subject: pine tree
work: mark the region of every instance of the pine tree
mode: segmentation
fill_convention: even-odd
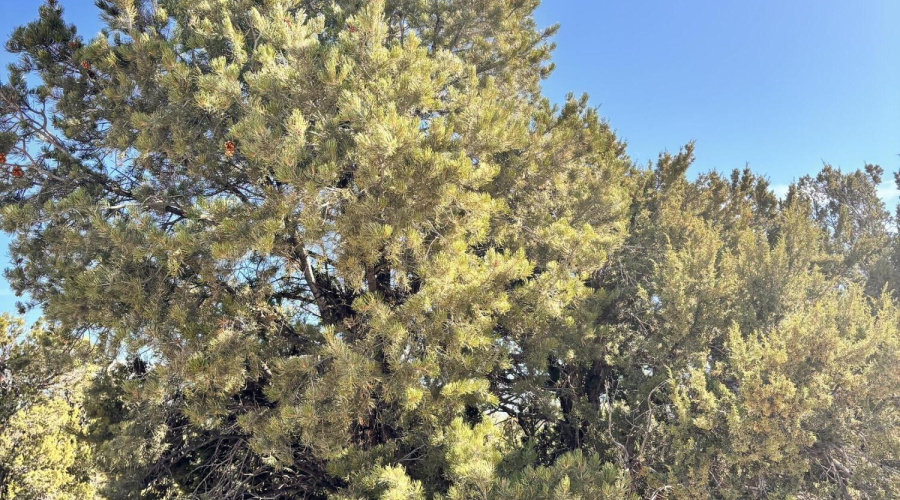
[[[469,482],[452,450],[480,437],[459,428],[489,419],[506,392],[497,374],[518,368],[516,343],[555,345],[579,331],[573,305],[590,294],[584,281],[621,240],[624,226],[624,148],[583,99],[553,108],[538,92],[538,81],[547,74],[550,30],[537,30],[531,16],[537,1],[391,2],[126,2],[99,2],[107,28],[95,40],[82,41],[52,1],[41,8],[41,19],[14,32],[7,47],[20,56],[3,91],[7,161],[23,170],[5,186],[4,229],[18,234],[11,253],[25,264],[8,274],[16,290],[27,293],[58,331],[73,338],[90,335],[105,363],[127,358],[122,368],[97,378],[88,407],[111,495],[204,495],[217,498],[317,496],[385,481],[429,494],[464,490]],[[494,459],[479,472],[482,491],[492,479]],[[564,327],[565,333],[542,330],[552,324]],[[541,323],[525,324],[534,309]]]

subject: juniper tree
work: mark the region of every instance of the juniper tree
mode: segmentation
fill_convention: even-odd
[[[691,183],[683,176],[693,158],[691,146],[677,155],[665,155],[639,178],[627,240],[599,275],[604,291],[597,303],[604,342],[573,349],[577,356],[560,366],[556,390],[571,402],[571,416],[547,427],[545,441],[558,446],[564,436],[577,436],[583,447],[627,468],[638,492],[674,498],[890,498],[897,495],[900,428],[896,395],[900,389],[895,375],[900,356],[896,303],[879,288],[873,296],[864,293],[871,280],[851,255],[867,246],[840,243],[847,236],[823,228],[811,198],[793,195],[779,203],[764,180],[745,169],[729,176],[706,173]],[[846,214],[848,201],[827,193],[816,201]],[[878,227],[869,214],[859,226]],[[882,224],[880,238],[890,240],[889,227]],[[864,180],[865,172],[847,175]]]
[[[70,342],[37,324],[26,330],[24,323],[5,314],[0,317],[0,498],[46,499],[79,499],[93,496],[97,484],[96,471],[91,460],[90,446],[81,439],[86,431],[81,404],[82,388],[93,370],[90,366],[79,366],[78,361],[84,359],[89,347],[84,340]]]

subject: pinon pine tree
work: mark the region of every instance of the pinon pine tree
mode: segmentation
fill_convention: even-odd
[[[497,481],[506,456],[522,447],[516,412],[525,407],[519,389],[544,379],[531,371],[572,337],[591,333],[581,306],[593,292],[587,280],[624,237],[628,162],[622,145],[581,99],[557,109],[539,94],[538,82],[548,73],[551,29],[538,30],[531,16],[537,0],[383,1],[271,1],[99,0],[105,28],[94,40],[82,40],[52,0],[40,8],[40,19],[13,32],[7,48],[19,56],[1,90],[4,161],[14,167],[3,186],[2,228],[16,235],[10,251],[19,264],[7,273],[13,287],[29,297],[61,336],[90,338],[101,370],[85,400],[97,462],[111,497],[246,498],[483,497],[500,487],[519,497],[534,488]],[[628,486],[618,468],[601,468],[596,458],[572,454],[549,469],[534,461],[516,473],[535,488],[617,499]],[[552,405],[552,394],[543,390],[539,401]]]

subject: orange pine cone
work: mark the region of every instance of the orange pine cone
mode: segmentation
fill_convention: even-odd
[[[81,64],[82,68],[86,70],[89,69],[90,69],[90,63],[87,61],[83,61]]]
[[[6,154],[4,153],[0,153],[0,164],[5,164],[7,160]]]
[[[23,173],[22,169],[17,165],[15,166],[14,166],[11,172],[12,176],[17,178],[22,177]]]
[[[234,142],[228,140],[225,144],[225,153],[226,157],[233,157],[235,152],[235,146]]]

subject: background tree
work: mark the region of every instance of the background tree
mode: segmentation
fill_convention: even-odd
[[[86,430],[81,404],[82,387],[92,371],[90,367],[78,366],[75,361],[86,356],[89,346],[84,342],[69,342],[38,325],[26,330],[21,321],[4,314],[0,318],[0,498],[47,499],[79,499],[92,497],[99,479],[92,465],[90,446],[81,440]]]

